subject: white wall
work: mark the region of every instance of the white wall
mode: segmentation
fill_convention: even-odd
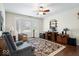
[[[3,31],[5,31],[5,9],[3,4],[1,2],[0,5],[0,11],[2,12],[3,22]]]
[[[26,21],[29,21],[33,23],[36,25],[36,28],[35,28],[35,36],[38,37],[40,32],[42,32],[43,28],[42,28],[43,20],[39,18],[34,18],[35,17],[25,16],[25,15],[14,14],[16,13],[6,12],[6,31],[8,31],[8,28],[10,28],[11,26],[13,26],[15,30],[16,30],[16,22],[17,20],[26,20]],[[33,32],[33,27],[31,27],[31,34],[29,35],[29,37],[32,37],[32,35],[33,33],[32,32]],[[16,32],[16,31],[15,32]]]
[[[60,34],[62,30],[62,29],[66,27],[70,29],[69,33],[70,37],[76,37],[77,39],[77,43],[79,46],[79,19],[77,15],[77,12],[79,12],[79,8],[74,8],[74,9],[61,12],[57,14],[57,13],[48,17],[47,16],[44,20],[44,26],[43,31],[48,31],[49,29],[49,24],[50,20],[55,19],[59,20],[58,21],[58,29],[57,29]]]

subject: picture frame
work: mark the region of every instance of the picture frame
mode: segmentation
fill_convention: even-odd
[[[50,28],[53,27],[57,27],[57,21],[58,20],[54,19],[50,21]]]

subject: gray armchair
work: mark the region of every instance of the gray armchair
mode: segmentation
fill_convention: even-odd
[[[34,47],[30,46],[26,47],[22,49],[18,50],[17,49],[15,45],[12,37],[10,33],[8,32],[4,32],[3,35],[2,35],[6,42],[10,53],[8,54],[11,56],[35,56],[33,53]]]

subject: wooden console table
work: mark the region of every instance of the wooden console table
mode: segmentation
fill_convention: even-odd
[[[41,35],[43,37],[39,37],[41,38],[55,42],[62,44],[68,44],[69,36],[68,34],[62,35],[64,34],[59,34],[56,32],[46,32]]]
[[[57,33],[58,32],[46,32],[45,35],[45,39],[52,41],[56,41]]]
[[[66,35],[59,34],[57,37],[57,41],[56,42],[63,44],[67,44],[68,43],[69,35],[66,34]]]

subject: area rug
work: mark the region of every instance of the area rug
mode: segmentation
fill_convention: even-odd
[[[66,47],[60,44],[49,41],[44,39],[38,38],[31,38],[30,40],[29,38],[29,42],[34,48],[35,46],[34,54],[37,56],[53,56],[57,54],[59,52],[65,48]]]

